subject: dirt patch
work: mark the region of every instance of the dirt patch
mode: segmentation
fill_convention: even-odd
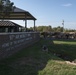
[[[64,63],[72,65],[76,65],[76,63],[68,61],[54,61],[61,64],[66,64]]]
[[[76,65],[76,63],[68,61],[65,61],[66,63],[72,65]]]

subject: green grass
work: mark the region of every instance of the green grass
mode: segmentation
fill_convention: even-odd
[[[0,61],[0,75],[76,75],[76,67],[75,65],[71,65],[66,63],[65,62],[64,60],[58,57],[53,55],[54,52],[67,53],[67,54],[72,56],[71,59],[75,59],[76,57],[75,52],[76,52],[75,48],[76,50],[76,41],[62,40],[45,40],[41,39],[40,41],[31,46],[20,51],[8,58],[4,59]],[[42,49],[41,50],[43,44],[46,44],[48,46],[49,50],[48,54],[47,52],[43,52]]]
[[[73,61],[76,59],[76,40],[53,40],[53,43],[50,47],[50,51],[53,52],[58,53],[66,57],[68,57],[68,60]]]

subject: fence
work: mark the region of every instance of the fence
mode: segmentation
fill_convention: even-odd
[[[7,57],[20,50],[25,47],[27,47],[27,46],[32,44],[39,40],[40,38],[39,33],[35,32],[20,32],[16,33],[0,33],[0,59],[3,58]]]

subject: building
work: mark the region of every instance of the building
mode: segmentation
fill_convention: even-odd
[[[18,32],[22,31],[22,29],[23,27],[13,22],[9,21],[0,21],[0,32]]]

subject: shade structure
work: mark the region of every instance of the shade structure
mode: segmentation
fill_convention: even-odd
[[[1,16],[0,14],[0,19],[11,20],[26,20],[24,19],[29,20],[36,20],[36,18],[27,11],[24,10],[17,7],[15,7],[14,11],[9,13],[11,14],[8,16],[4,16],[4,19],[2,14]]]
[[[3,26],[3,27],[8,26],[12,26],[23,27],[11,21],[0,21],[0,27]]]
[[[27,31],[27,20],[33,20],[34,22],[34,32],[35,30],[35,22],[36,18],[31,14],[27,11],[24,10],[17,7],[15,7],[15,8],[12,13],[11,11],[9,16],[7,15],[5,15],[5,16],[1,14],[0,16],[0,20],[25,20],[25,31]],[[0,13],[1,13],[1,12],[0,11]]]
[[[9,21],[0,21],[0,33],[3,32],[22,32],[22,29],[23,27],[13,22]]]

